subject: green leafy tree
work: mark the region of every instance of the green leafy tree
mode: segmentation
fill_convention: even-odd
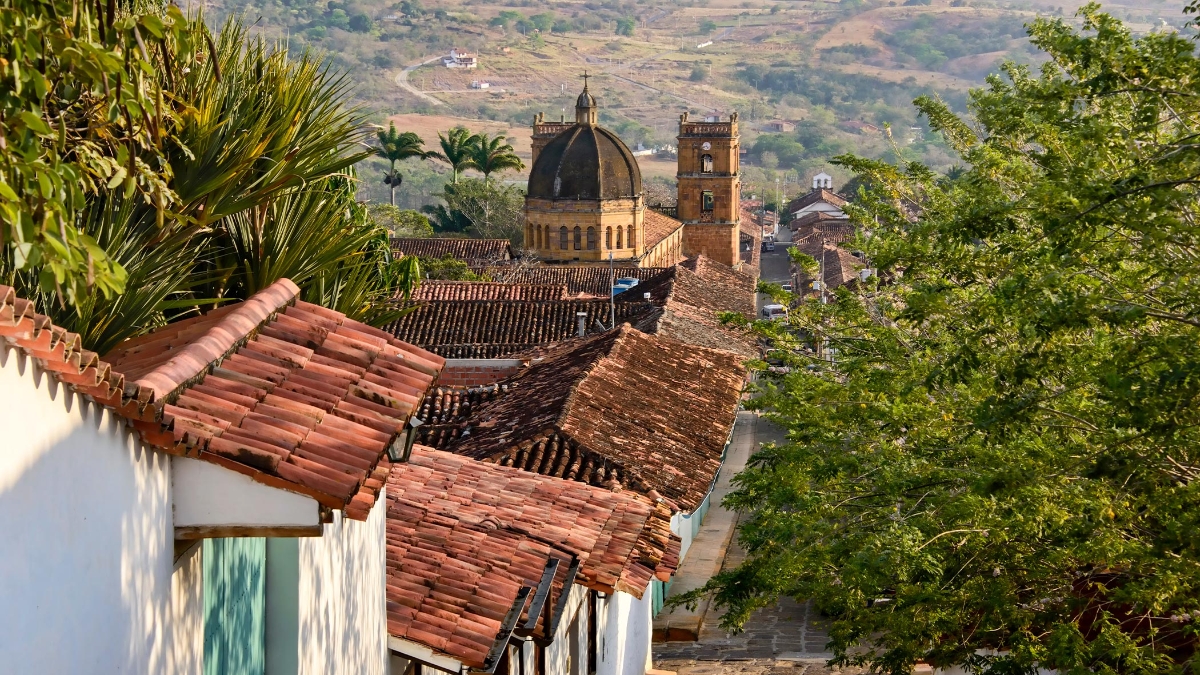
[[[463,126],[458,126],[447,131],[444,135],[439,131],[439,141],[441,152],[432,152],[427,156],[441,160],[449,164],[452,170],[452,182],[457,183],[461,172],[465,169],[473,167],[472,153],[478,142],[478,137]]]
[[[523,162],[515,153],[513,146],[507,142],[502,133],[491,137],[484,131],[476,136],[470,152],[470,158],[471,166],[484,174],[485,180],[489,180],[492,173],[505,171],[510,169],[519,170],[525,168]]]
[[[368,207],[368,215],[375,224],[386,229],[391,236],[402,237],[433,237],[434,233],[430,220],[424,215],[418,211],[400,208],[384,204],[373,204]]]
[[[533,15],[529,17],[530,24],[536,29],[543,32],[550,32],[554,23],[554,14],[551,12],[546,12]]]
[[[155,220],[160,226],[176,201],[169,170],[163,170],[164,156],[181,120],[155,72],[176,70],[199,50],[208,50],[207,33],[201,31],[173,5],[161,10],[72,3],[64,0],[7,0],[0,9],[0,248],[0,271],[10,285],[18,272],[34,273],[33,283],[44,292],[57,294],[60,303],[72,304],[96,292],[108,299],[125,290],[128,274],[80,224],[79,219],[89,211],[89,199],[140,200],[153,206]]]
[[[715,22],[710,19],[705,19],[699,22],[699,31],[703,34],[707,34],[711,33],[716,30],[718,26]]]
[[[617,35],[626,36],[633,36],[636,28],[636,20],[630,17],[617,19],[615,31]]]
[[[429,206],[422,209],[431,216],[435,230],[441,232],[467,232],[480,238],[506,238],[518,244],[523,240],[524,216],[524,193],[518,188],[478,179],[469,179],[446,185],[441,195],[446,205]]]
[[[424,150],[423,141],[415,132],[398,133],[392,121],[386,131],[381,129],[376,133],[380,144],[375,153],[391,162],[389,171],[384,177],[384,184],[389,187],[391,205],[395,207],[395,191],[401,184],[403,179],[395,167],[397,162],[412,158],[426,159],[430,154]]]
[[[837,291],[833,303],[802,302],[784,323],[757,325],[779,348],[792,372],[764,375],[759,406],[787,429],[786,440],[754,455],[726,504],[743,512],[739,535],[749,557],[707,585],[731,629],[782,594],[812,601],[830,618],[830,646],[838,662],[867,664],[885,673],[910,673],[917,660],[943,667],[962,663],[981,673],[1195,673],[1200,618],[1200,407],[1200,188],[1200,64],[1191,41],[1168,31],[1133,38],[1127,28],[1092,5],[1082,10],[1082,30],[1058,19],[1031,23],[1032,41],[1050,57],[1039,73],[1011,64],[970,97],[971,124],[933,98],[918,99],[918,106],[967,168],[950,180],[917,163],[894,165],[844,155],[838,161],[864,178],[860,201],[848,209],[865,232],[856,243],[878,274]]]

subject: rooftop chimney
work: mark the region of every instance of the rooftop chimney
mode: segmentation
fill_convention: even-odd
[[[587,312],[576,312],[577,322],[577,337],[586,337],[586,326]]]

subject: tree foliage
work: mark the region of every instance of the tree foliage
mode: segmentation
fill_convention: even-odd
[[[23,296],[36,300],[58,325],[81,334],[88,347],[103,352],[121,340],[183,315],[246,297],[282,277],[293,278],[311,300],[367,320],[386,320],[372,305],[397,293],[396,284],[415,284],[416,262],[391,261],[385,230],[373,224],[355,198],[354,164],[371,153],[363,149],[366,131],[359,113],[342,105],[348,83],[311,53],[290,54],[280,45],[249,36],[240,23],[227,23],[215,40],[201,20],[184,17],[174,5],[141,16],[118,4],[99,19],[77,4],[49,31],[65,26],[76,42],[52,43],[62,50],[44,53],[46,81],[5,90],[3,123],[37,124],[29,110],[39,110],[56,131],[47,135],[7,125],[0,157],[8,191],[23,196],[5,203],[5,224],[37,225],[6,237],[0,275]],[[36,6],[0,13],[4,35],[18,35]],[[88,64],[89,57],[125,70],[102,70]],[[9,59],[9,73],[27,73]],[[83,76],[92,77],[87,89],[80,89]]]
[[[839,161],[863,177],[860,203],[848,208],[865,232],[857,243],[879,274],[863,285],[839,289],[833,303],[802,302],[785,322],[758,325],[778,346],[791,372],[765,375],[760,406],[787,429],[787,439],[756,454],[726,503],[744,512],[739,536],[749,555],[744,564],[715,578],[708,586],[731,628],[782,594],[811,600],[831,618],[830,645],[839,662],[865,663],[887,673],[908,673],[917,660],[940,666],[963,663],[985,673],[1033,673],[1038,666],[1066,673],[1196,673],[1200,596],[1200,256],[1200,63],[1189,40],[1163,31],[1134,39],[1123,25],[1091,5],[1082,10],[1082,30],[1056,19],[1031,23],[1032,41],[1051,58],[1039,73],[1011,64],[970,97],[971,121],[961,119],[935,98],[918,99],[918,107],[969,168],[949,180],[914,162],[897,166],[844,155]]]
[[[390,162],[390,168],[384,179],[384,184],[389,186],[390,204],[395,207],[395,189],[401,185],[403,178],[396,169],[397,162],[412,158],[425,159],[429,157],[430,153],[424,150],[423,141],[417,133],[409,131],[398,134],[394,122],[390,122],[388,130],[381,129],[376,133],[379,145],[375,153]]]
[[[473,166],[472,152],[478,143],[478,136],[464,127],[458,126],[449,130],[444,134],[438,133],[441,152],[429,152],[429,157],[438,159],[450,165],[453,177],[452,182],[456,184],[462,171]]]

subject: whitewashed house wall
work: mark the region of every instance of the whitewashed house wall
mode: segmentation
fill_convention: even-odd
[[[0,426],[6,430],[0,460],[0,608],[0,662],[7,673],[119,672],[124,673],[199,673],[202,646],[197,629],[202,623],[202,603],[195,583],[199,576],[194,560],[175,568],[169,457],[144,447],[114,414],[53,379],[19,350],[0,342]]]

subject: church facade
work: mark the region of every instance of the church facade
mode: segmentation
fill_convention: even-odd
[[[524,243],[543,262],[553,264],[602,264],[611,260],[625,266],[660,267],[673,265],[686,257],[701,254],[733,267],[739,267],[739,144],[736,112],[727,121],[707,122],[690,121],[686,113],[680,117],[679,134],[677,218],[652,209],[645,202],[640,169],[634,155],[615,133],[599,125],[596,99],[589,93],[585,78],[584,90],[577,99],[574,122],[547,122],[540,113],[534,120],[532,140],[533,158],[525,205],[526,224]]]

